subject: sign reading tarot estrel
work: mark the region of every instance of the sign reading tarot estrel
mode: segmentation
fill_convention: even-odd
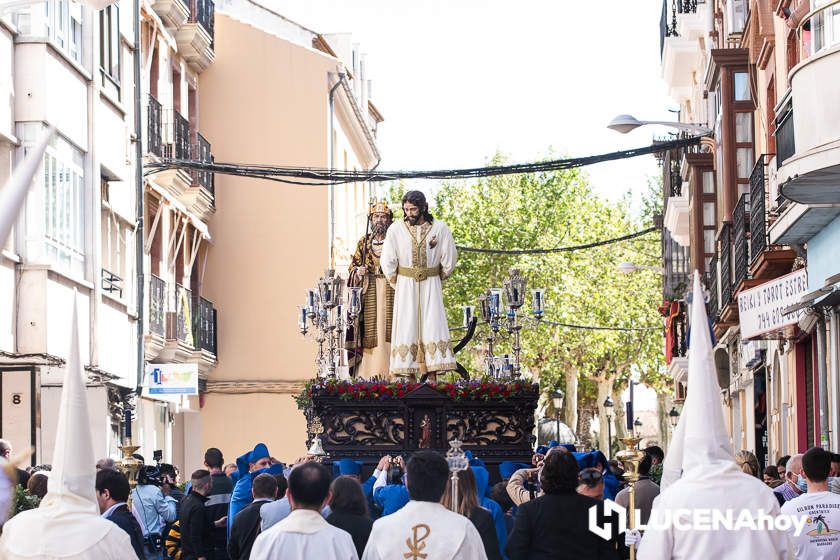
[[[799,302],[801,296],[808,291],[806,270],[804,268],[740,293],[738,299],[741,334],[742,338],[749,339],[771,334],[786,326],[796,324],[804,313],[803,309],[785,315],[785,309]]]

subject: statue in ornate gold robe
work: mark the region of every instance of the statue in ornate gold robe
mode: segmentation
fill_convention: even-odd
[[[390,348],[394,299],[394,290],[388,283],[380,267],[380,257],[386,233],[393,219],[393,214],[385,201],[380,201],[369,210],[370,232],[359,240],[349,269],[349,286],[362,286],[362,309],[353,339],[349,342],[355,350],[357,358],[354,376],[368,378],[376,376],[387,378],[389,374]]]

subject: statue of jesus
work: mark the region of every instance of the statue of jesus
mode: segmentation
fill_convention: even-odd
[[[424,194],[419,191],[409,191],[402,197],[403,221],[392,224],[387,231],[380,260],[381,270],[395,290],[395,298],[391,340],[390,374],[415,378],[431,376],[434,381],[438,373],[455,370],[457,366],[452,349],[442,294],[442,283],[453,271],[458,257],[453,237],[447,225],[431,216]]]

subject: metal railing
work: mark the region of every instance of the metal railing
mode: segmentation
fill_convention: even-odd
[[[719,237],[720,243],[720,252],[719,256],[720,268],[720,307],[723,308],[729,304],[732,298],[732,282],[731,263],[732,257],[731,234],[731,223],[725,221],[721,228]]]
[[[679,302],[679,311],[677,315],[671,319],[670,327],[671,343],[671,357],[685,357],[687,353],[687,328],[686,305],[684,302]]]
[[[179,341],[186,342],[190,342],[188,339],[189,327],[191,327],[192,302],[191,291],[180,284],[176,283],[176,336]]]
[[[190,21],[199,23],[207,32],[211,39],[211,48],[214,41],[214,13],[215,9],[213,0],[190,0]]]
[[[151,95],[149,95],[148,110],[148,126],[147,151],[158,156],[162,156],[162,105]]]
[[[167,143],[164,146],[164,157],[178,159],[191,159],[190,132],[189,121],[177,111],[173,109],[166,112],[167,117],[164,123]]]
[[[706,275],[706,282],[709,287],[710,294],[707,306],[708,316],[713,322],[717,320],[719,310],[718,301],[718,293],[717,270],[718,262],[717,255],[710,260],[709,270]]]
[[[201,134],[196,133],[196,141],[194,153],[194,157],[199,161],[206,162],[212,162],[211,145]],[[205,189],[212,195],[214,194],[214,175],[212,172],[200,170],[194,170],[193,173],[194,180],[197,185]]]
[[[112,294],[117,291],[120,298],[122,298],[123,286],[122,288],[123,279],[115,274],[103,268],[101,270],[101,276],[102,290]]]
[[[777,165],[781,166],[785,161],[794,155],[795,151],[794,126],[794,117],[792,109],[792,102],[788,102],[785,106],[779,113],[776,118],[776,127],[775,134],[777,154]]]
[[[205,350],[215,355],[217,354],[217,340],[216,336],[217,316],[217,312],[210,301],[200,297],[193,299],[193,318],[195,346],[196,350]]]
[[[165,336],[165,317],[166,285],[165,281],[152,274],[150,278],[149,303],[149,331],[161,336]]]
[[[768,244],[767,223],[767,215],[766,211],[767,201],[766,183],[767,173],[767,157],[765,153],[758,157],[750,176],[750,263],[755,262],[760,254],[764,251]]]
[[[734,269],[733,285],[737,287],[740,283],[748,278],[749,272],[749,242],[750,230],[749,226],[750,214],[750,203],[749,194],[743,193],[739,199],[733,212],[733,228],[734,232],[733,241]]]

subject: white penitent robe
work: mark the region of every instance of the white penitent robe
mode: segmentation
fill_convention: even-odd
[[[452,273],[458,258],[453,237],[447,225],[439,220],[412,227],[405,221],[393,223],[387,232],[380,262],[383,273],[395,289],[395,296],[391,342],[390,374],[395,375],[417,376],[430,372],[442,372],[456,369],[456,364],[450,341],[449,329],[443,304],[442,281]]]
[[[59,516],[48,510],[33,509],[21,513],[9,520],[3,527],[3,533],[0,537],[0,557],[4,560],[115,560],[133,560],[137,558],[132,547],[129,535],[116,524],[93,513],[91,515]]]
[[[391,560],[395,559],[414,560],[488,560],[480,535],[469,519],[453,512],[438,503],[416,501],[412,501],[396,512],[375,521],[363,555],[362,560]]]
[[[251,552],[250,560],[273,560],[283,558],[322,560],[358,560],[356,549],[350,534],[327,523],[319,512],[311,510],[297,509],[282,520],[258,535]]]

